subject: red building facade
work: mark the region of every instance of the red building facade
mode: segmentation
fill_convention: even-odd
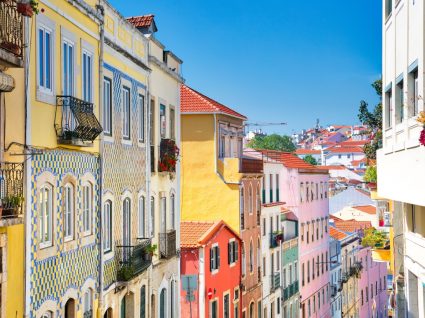
[[[240,284],[241,270],[241,239],[224,221],[214,222],[189,222],[181,222],[181,317],[236,318],[241,317],[242,307]]]

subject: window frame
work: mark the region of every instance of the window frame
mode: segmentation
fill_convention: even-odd
[[[82,198],[81,196],[82,203],[81,207],[82,205],[83,230],[82,232],[83,236],[88,236],[93,234],[93,226],[94,222],[93,221],[94,213],[93,208],[94,210],[94,193],[93,184],[89,181],[87,181],[83,183],[82,188]],[[89,189],[89,195],[87,199],[87,196],[86,189]],[[90,203],[88,207],[87,208],[86,203]]]
[[[107,76],[104,76],[103,79],[103,131],[104,135],[111,137],[113,136],[113,115],[112,100],[113,96],[112,92],[113,88],[113,83],[111,78]],[[108,105],[106,105],[106,95],[109,95],[109,101]],[[110,89],[106,89],[105,84],[108,83]]]
[[[174,106],[170,106],[169,109],[169,127],[170,139],[175,140],[176,140],[176,109]]]
[[[140,194],[138,198],[138,234],[139,238],[143,238],[146,237],[146,199],[144,195]]]
[[[76,79],[75,80],[76,69],[75,71],[76,65],[76,49],[75,40],[71,39],[71,37],[66,35],[62,35],[61,46],[61,51],[62,57],[61,61],[62,83],[62,95],[73,96],[75,95],[75,85]],[[70,81],[68,76],[65,76],[65,63],[68,63],[67,66],[68,75],[71,73],[72,77]],[[69,48],[72,48],[72,55],[73,53],[72,59],[69,59]],[[65,44],[67,47],[67,58],[65,61]],[[71,86],[70,90],[65,90],[65,86],[66,87],[70,85]],[[72,64],[73,65],[69,65],[71,60]],[[64,30],[62,30],[62,34],[63,33]]]
[[[63,220],[64,234],[63,232],[64,238],[64,242],[68,242],[75,239],[75,186],[71,182],[67,182],[63,188],[64,190],[64,211]],[[68,224],[68,215],[70,215],[70,224]],[[70,198],[67,196],[70,194]],[[67,209],[70,208],[70,211]],[[70,189],[70,193],[68,192]]]
[[[167,108],[166,103],[162,102],[160,102],[159,105],[159,131],[160,139],[164,139],[167,138]]]
[[[40,202],[38,202],[41,219],[40,217],[39,232],[40,230],[39,236],[40,244],[39,242],[40,249],[51,247],[54,245],[53,235],[54,233],[54,222],[53,218],[54,214],[54,188],[52,184],[48,183],[44,183],[39,190],[39,196]],[[47,231],[49,235],[49,239],[41,239],[44,235],[44,228],[43,223],[48,225]],[[49,218],[47,214],[44,214],[42,204],[46,201],[50,205],[46,205],[49,211]],[[42,195],[46,195],[47,190],[47,198]],[[45,217],[47,220],[43,222],[43,220]]]
[[[112,200],[108,199],[104,202],[103,207],[103,230],[103,236],[104,242],[103,246],[103,250],[104,254],[112,252],[112,232],[113,228],[112,226],[113,222],[112,218],[113,212],[112,214],[113,208],[113,204]],[[105,237],[109,243],[109,247],[105,243]],[[106,208],[107,205],[109,205],[109,212]],[[109,219],[109,223],[105,222]],[[105,216],[108,215],[108,217]]]
[[[137,97],[138,111],[138,142],[142,144],[145,143],[146,136],[145,135],[145,129],[146,125],[145,123],[146,117],[145,112],[146,114],[146,99],[144,94],[140,93],[139,93]]]
[[[93,49],[89,49],[86,45],[83,45],[81,49],[81,96],[84,101],[89,102],[93,102],[94,98],[93,93],[94,93],[93,86],[93,82],[94,78],[93,76],[94,56]],[[86,61],[90,63],[86,64]]]
[[[121,113],[122,117],[122,136],[123,140],[127,141],[131,141],[131,88],[125,85],[122,85],[121,90],[121,105],[122,109]],[[125,93],[127,94],[125,97]],[[125,103],[128,102],[128,104]]]
[[[54,51],[55,45],[54,41],[55,37],[55,29],[54,25],[47,25],[53,23],[45,23],[48,21],[37,21],[37,26],[36,30],[37,34],[37,88],[41,93],[49,95],[54,95],[54,75],[55,71],[54,64]],[[46,42],[45,33],[49,34],[49,59],[48,57],[50,67],[49,72],[50,87],[47,87],[47,82],[46,84],[47,77],[46,75],[47,71],[45,62],[47,61],[46,57],[45,52],[47,52],[46,47]],[[40,56],[40,31],[44,32],[43,33],[43,57]],[[40,58],[44,62],[40,66]]]

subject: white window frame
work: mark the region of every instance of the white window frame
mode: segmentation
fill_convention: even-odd
[[[219,251],[219,244],[217,243],[215,243],[211,245],[210,250],[214,251],[212,252],[214,261],[214,268],[211,268],[211,274],[213,275],[217,273],[218,273],[220,266],[220,261],[217,259],[220,258]],[[211,260],[210,258],[210,262],[211,264]],[[210,253],[211,255],[211,252]]]
[[[228,297],[228,304],[227,308],[228,316],[226,317],[230,318],[232,316],[231,313],[231,302],[230,291],[227,291],[223,293],[223,318],[225,318],[225,311],[226,307],[225,306],[225,302],[224,300],[227,295]]]
[[[108,253],[112,251],[112,225],[113,223],[112,218],[113,208],[113,204],[112,200],[108,199],[103,203],[103,237],[104,241],[103,248],[104,253]],[[109,207],[106,206],[108,205]]]
[[[150,230],[149,228],[150,233],[150,237],[153,238],[155,235],[155,208],[156,200],[154,196],[151,196],[150,199],[150,212],[149,210],[150,216],[150,225],[149,223]]]
[[[75,68],[76,63],[75,52],[76,54],[75,47],[75,41],[74,41],[67,37],[63,36],[61,46],[62,57],[61,61],[62,83],[62,95],[74,96],[75,92],[75,73],[76,75]],[[72,48],[72,59],[69,58],[69,48]],[[66,71],[67,76],[65,76],[65,63],[67,64]],[[67,54],[67,59],[65,59],[65,54]],[[65,51],[65,45],[68,46]]]
[[[146,197],[142,194],[140,194],[138,200],[138,235],[141,239],[142,238],[146,237]]]
[[[93,50],[90,50],[84,46],[81,51],[81,83],[82,87],[81,88],[81,93],[82,99],[88,102],[93,102],[93,82],[94,80],[93,75],[94,57]],[[88,68],[85,69],[85,59],[90,59],[89,64],[87,64]],[[84,80],[86,75],[86,81]]]
[[[54,27],[46,25],[52,23],[44,23],[42,22],[38,22],[37,27],[37,84],[37,88],[41,93],[49,95],[53,95],[54,87],[54,72],[55,74],[54,65],[54,51],[55,45],[54,40],[55,36],[54,31]],[[46,76],[46,70],[45,66],[48,64],[45,64],[42,71],[39,61],[40,59],[40,31],[44,32],[43,33],[43,54],[46,50],[45,33],[49,34],[50,40],[50,49],[49,47],[50,54],[49,58],[50,68],[50,87],[47,87],[46,82],[47,77]],[[43,73],[43,83],[41,83],[40,78]],[[44,53],[43,58],[43,62],[46,62],[45,55]]]
[[[54,209],[54,188],[51,184],[47,183],[42,185],[40,189],[39,197],[40,201],[39,203],[40,217],[40,231],[39,235],[40,243],[40,248],[45,248],[53,246],[53,228],[54,219],[53,221]],[[43,240],[43,235],[47,232],[48,238]],[[47,210],[48,214],[44,214]]]
[[[145,143],[146,133],[145,135],[146,108],[146,104],[145,99],[146,101],[145,95],[139,92],[138,97],[137,95],[138,113],[138,142],[142,144]]]
[[[70,241],[74,239],[75,216],[75,188],[72,183],[68,182],[64,187],[64,221],[63,219],[64,225],[64,241],[66,242]]]
[[[128,85],[123,85],[121,88],[121,92],[122,120],[122,138],[126,141],[131,141],[131,89]],[[127,104],[126,106],[126,101],[128,101],[128,105]],[[128,92],[128,96],[126,95]]]
[[[171,192],[170,197],[170,221],[171,229],[174,230],[175,230],[176,226],[176,196],[174,192]]]
[[[43,313],[41,317],[42,318],[53,318],[54,316],[52,312],[50,311],[46,311],[48,312]]]
[[[169,110],[169,134],[170,139],[175,140],[176,140],[176,109],[175,107],[170,105]],[[173,113],[175,114],[172,114]]]
[[[167,107],[165,102],[160,102],[159,105],[159,128],[160,138],[163,139],[167,138]],[[162,108],[163,110],[163,114],[161,114]]]
[[[93,214],[94,203],[93,205],[94,197],[93,184],[90,182],[85,182],[82,187],[82,213],[83,223],[82,221],[83,227],[83,235],[86,236],[91,235],[93,232],[93,218],[94,212]]]
[[[93,293],[91,289],[90,288],[84,293],[83,306],[83,314],[84,316],[86,312],[91,311],[92,317],[94,316],[93,309]]]
[[[112,92],[113,88],[113,84],[112,79],[108,76],[104,76],[103,79],[103,124],[104,134],[107,136],[111,137],[113,134],[113,109],[112,104],[113,106],[112,100],[113,96]],[[109,89],[106,89],[105,85],[109,85]],[[108,104],[107,101],[107,95],[108,97]]]

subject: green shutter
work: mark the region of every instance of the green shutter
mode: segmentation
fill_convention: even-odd
[[[217,264],[216,269],[219,269],[220,265],[220,250],[218,246],[216,248],[216,252]]]

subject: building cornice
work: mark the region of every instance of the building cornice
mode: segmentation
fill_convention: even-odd
[[[149,58],[149,62],[153,63],[170,76],[180,83],[184,83],[185,81],[183,77],[173,71],[163,62],[158,59],[154,56],[150,55]]]
[[[112,48],[116,51],[124,56],[145,70],[149,72],[153,71],[141,60],[133,55],[110,39],[106,36],[105,37],[105,44]]]

